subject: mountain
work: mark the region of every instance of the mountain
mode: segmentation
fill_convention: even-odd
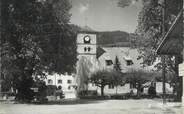
[[[109,31],[99,32],[94,30],[87,26],[82,27],[75,25],[71,25],[74,30],[78,32],[83,31],[92,32],[96,32],[97,34],[97,44],[104,47],[129,47],[130,45],[129,38],[130,40],[130,34],[126,32],[122,31]]]
[[[122,47],[122,46],[124,47],[129,46],[129,33],[122,31],[107,31],[105,32],[99,32],[98,36],[97,37],[97,41],[98,45],[111,47],[115,47],[119,46]]]
[[[81,27],[82,31],[96,32],[93,30],[93,29],[88,26],[83,26],[85,27]]]
[[[74,31],[78,32],[82,31],[93,32],[97,32],[88,26],[84,26],[82,27],[77,25],[71,24],[70,25]]]

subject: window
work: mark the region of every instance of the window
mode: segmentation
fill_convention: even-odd
[[[88,51],[87,50],[86,46],[84,49],[84,52]]]
[[[67,83],[70,84],[72,83],[72,80],[67,80]]]
[[[62,84],[62,80],[58,80],[58,84]]]
[[[84,47],[84,52],[88,52],[86,51],[90,52],[91,50],[91,48],[89,47]]]
[[[88,47],[88,52],[92,50],[90,49],[92,48]]]
[[[112,60],[106,60],[106,65],[109,66],[113,64]]]
[[[114,89],[114,85],[109,85],[109,89]]]
[[[127,66],[129,66],[133,64],[133,61],[131,60],[126,60]]]
[[[53,84],[53,80],[49,79],[48,82],[49,85],[52,85]]]

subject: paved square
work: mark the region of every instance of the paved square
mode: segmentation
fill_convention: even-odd
[[[184,114],[182,111],[181,107],[172,105],[173,106],[167,106],[163,107],[161,100],[80,100],[82,101],[78,101],[70,103],[52,104],[44,105],[22,104],[7,104],[1,103],[0,106],[0,114]]]

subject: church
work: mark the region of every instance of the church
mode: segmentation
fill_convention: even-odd
[[[79,32],[77,36],[77,57],[76,74],[76,84],[78,88],[78,91],[85,90],[95,90],[100,91],[100,89],[93,84],[86,84],[91,74],[92,73],[99,70],[112,70],[114,67],[115,62],[115,58],[118,58],[119,62],[120,62],[121,72],[124,73],[130,72],[132,70],[141,70],[150,71],[154,69],[154,67],[153,66],[149,66],[145,67],[141,64],[143,61],[142,59],[137,59],[140,54],[139,53],[137,49],[133,49],[130,47],[126,46],[116,47],[104,46],[98,45],[98,33],[96,32],[86,32],[82,31],[84,32]],[[130,89],[130,85],[126,85],[122,87],[119,87],[118,92],[121,93],[125,93],[130,92],[131,88]],[[111,94],[115,93],[115,89],[116,88],[108,86],[110,87],[105,87],[105,93],[107,94]]]

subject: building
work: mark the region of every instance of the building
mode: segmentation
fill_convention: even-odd
[[[46,85],[55,85],[57,87],[61,87],[64,94],[65,94],[65,98],[73,98],[77,97],[75,95],[75,84],[76,86],[75,81],[75,75],[73,74],[70,75],[66,73],[64,74],[56,74],[57,73],[50,75],[48,73],[46,77],[48,77],[45,79]]]
[[[137,49],[133,49],[130,47],[102,47],[103,50],[105,50],[105,53],[101,55],[98,59],[99,65],[100,67],[98,68],[107,69],[113,69],[115,62],[115,58],[117,57],[120,63],[121,68],[121,72],[128,72],[132,70],[132,69],[137,70],[151,70],[151,67],[143,67],[142,63],[143,61],[143,59],[137,59],[139,56],[140,55]]]
[[[108,69],[110,69],[109,70],[114,68],[115,60],[116,56],[119,60],[121,68],[121,72],[125,73],[130,71],[133,70],[144,70],[148,71],[153,70],[153,66],[147,66],[145,67],[142,65],[143,59],[136,59],[138,58],[140,54],[137,49],[134,49],[130,47],[108,47],[98,46],[97,37],[97,33],[93,32],[79,32],[77,36],[77,54],[78,52],[77,59],[78,59],[77,64],[76,71],[77,69],[76,83],[78,87],[79,90],[96,90],[100,93],[100,88],[97,87],[93,84],[87,84],[85,83],[88,79],[92,72],[99,70]],[[116,87],[110,85],[106,86],[104,90],[105,94],[112,94],[116,93],[117,90],[118,92],[119,93],[130,92],[132,89],[129,84],[124,85],[126,86],[118,86],[118,88],[114,88]]]
[[[104,53],[97,59],[98,63],[98,70],[104,70],[102,69],[111,70],[114,68],[115,60],[116,56],[120,62],[121,72],[125,73],[130,72],[133,70],[141,70],[148,71],[148,72],[154,69],[154,67],[152,66],[148,66],[144,67],[142,63],[143,61],[143,59],[136,59],[140,56],[140,52],[139,54],[138,49],[134,49],[130,47],[102,47],[100,48],[104,50]],[[111,94],[116,94],[116,93],[120,94],[130,92],[132,89],[136,94],[136,89],[132,88],[133,87],[129,84],[126,84],[122,86],[121,85],[116,87],[111,85],[105,86],[104,91],[104,92],[106,95]],[[100,92],[100,88],[97,87],[93,84],[89,84],[88,89],[93,90],[97,90],[99,94]]]
[[[77,70],[76,78],[77,90],[79,91],[86,90],[88,86],[86,83],[88,80],[89,76],[91,72],[95,71],[97,64],[96,54],[97,50],[97,40],[96,33],[94,32],[79,32],[77,36],[77,58],[78,60],[76,66],[76,72]]]

